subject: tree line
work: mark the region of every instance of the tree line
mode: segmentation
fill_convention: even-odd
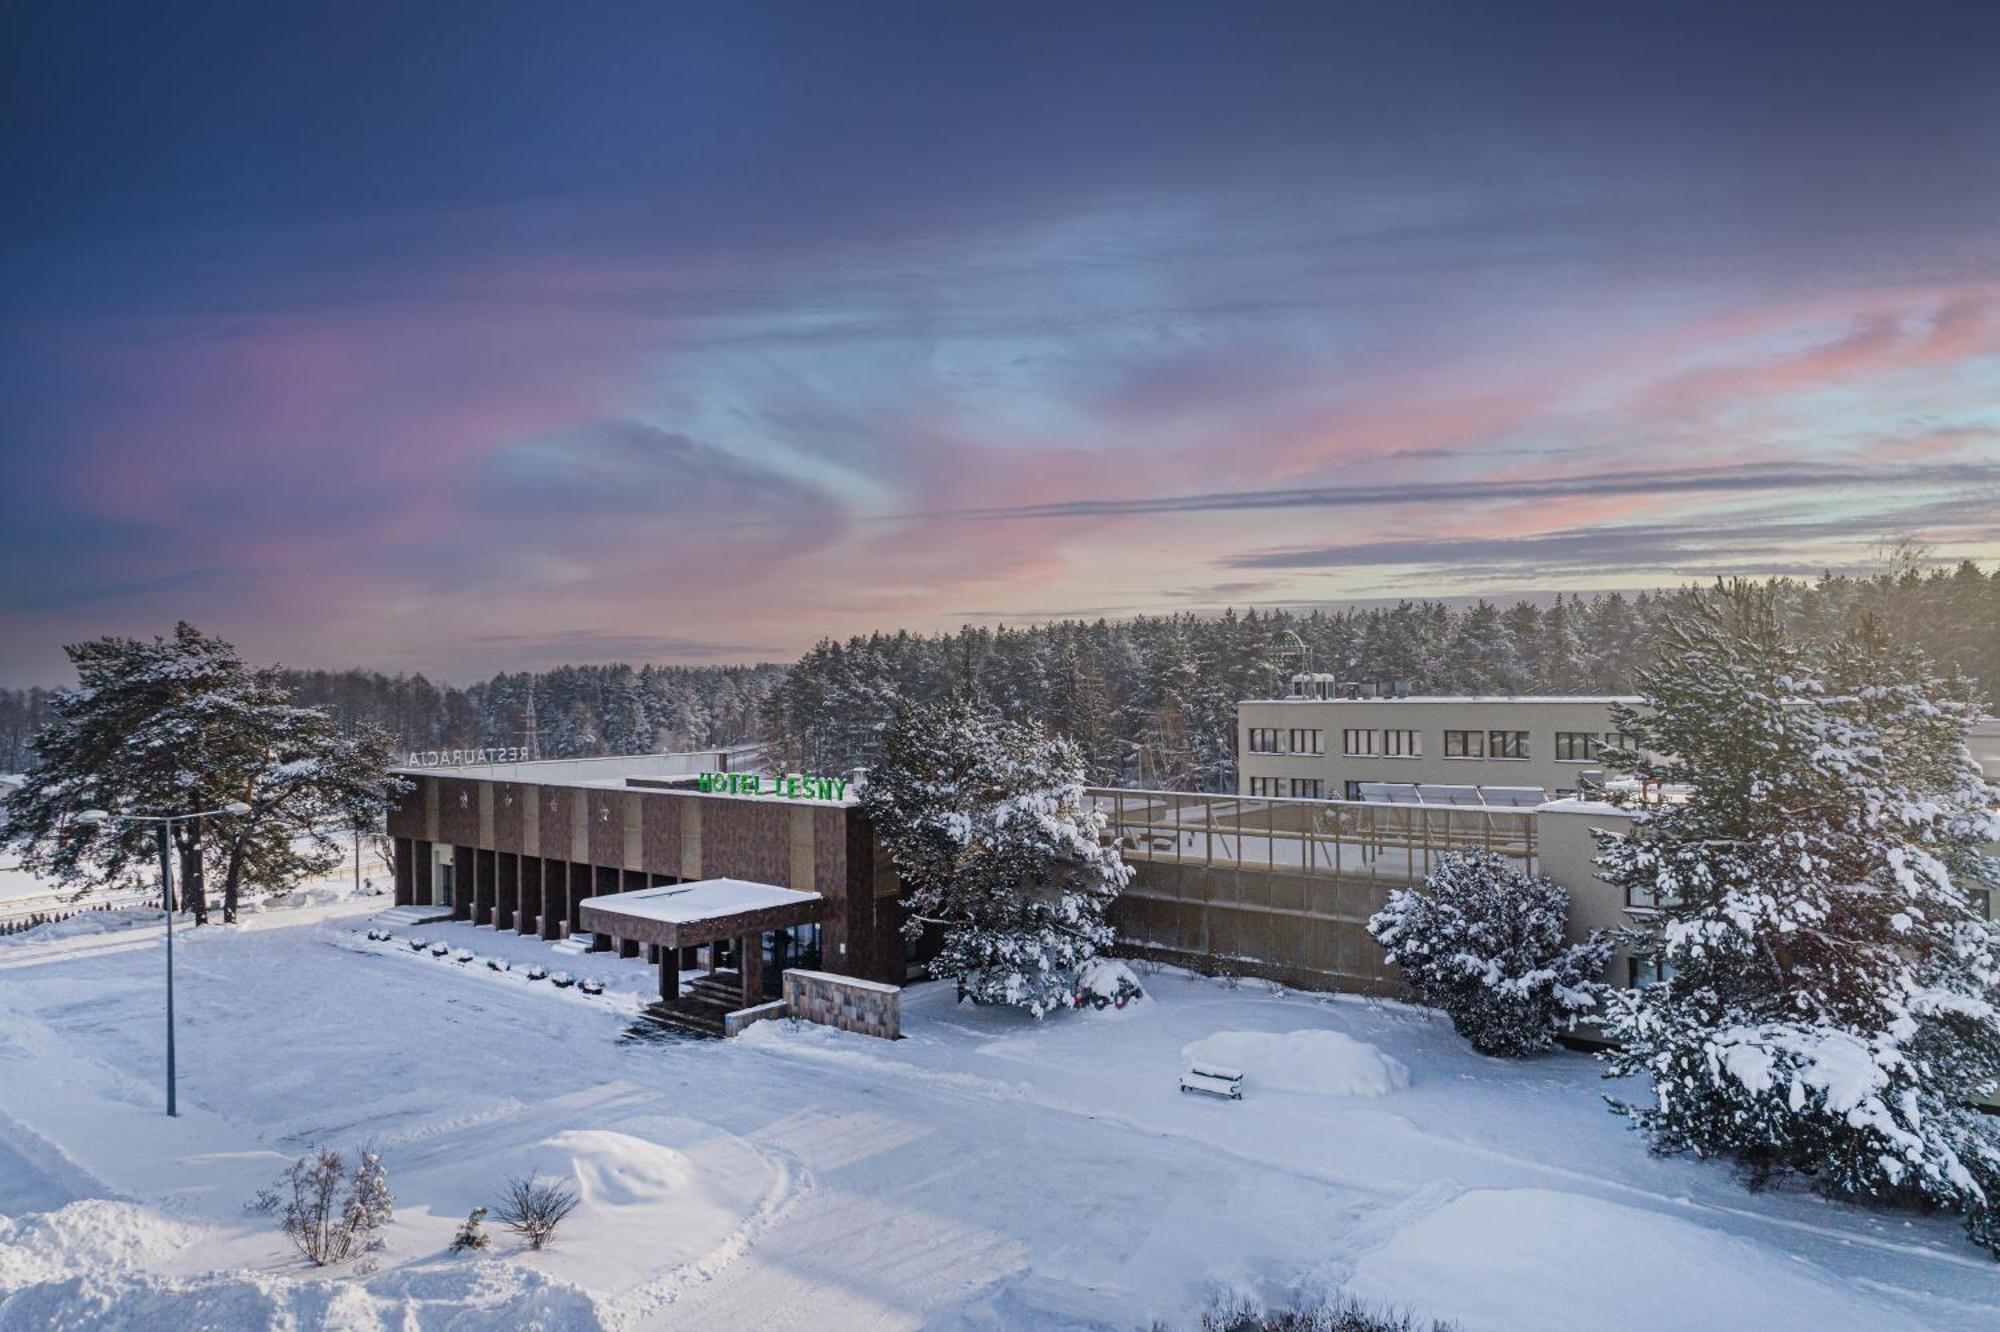
[[[1351,680],[1405,682],[1419,694],[1630,694],[1667,639],[1669,623],[1693,609],[1703,592],[1682,590],[1556,597],[1551,605],[1404,601],[1392,606],[1292,613],[1282,610],[1053,623],[1019,628],[966,627],[954,634],[879,633],[819,643],[785,676],[766,705],[766,740],[784,764],[829,773],[872,765],[900,702],[931,703],[958,692],[982,699],[1002,716],[1075,741],[1092,784],[1223,791],[1236,789],[1235,703],[1284,693],[1292,672],[1305,668]],[[1765,582],[1792,631],[1808,641],[1827,641],[1870,614],[1897,640],[1919,648],[1943,667],[1974,680],[1989,700],[2000,693],[2000,568],[1989,575],[1972,562],[1927,571],[1907,552],[1881,574]]]

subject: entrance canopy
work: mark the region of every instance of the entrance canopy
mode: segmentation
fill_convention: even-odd
[[[580,902],[582,927],[588,931],[667,948],[686,948],[820,921],[824,905],[823,895],[743,880],[719,878],[589,898]]]

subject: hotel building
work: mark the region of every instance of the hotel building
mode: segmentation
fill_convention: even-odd
[[[1481,788],[1498,803],[1529,804],[1535,791],[1546,797],[1572,795],[1585,785],[1585,775],[1602,776],[1601,748],[1617,741],[1611,706],[1640,700],[1614,696],[1413,696],[1375,689],[1369,698],[1324,676],[1294,676],[1290,697],[1241,701],[1238,706],[1239,795],[1259,797],[1352,800],[1397,798],[1411,787]]]

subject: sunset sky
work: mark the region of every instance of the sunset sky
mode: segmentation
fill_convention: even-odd
[[[566,661],[720,661],[788,657],[821,635],[1084,615],[1671,584],[1720,571],[1810,573],[1863,566],[1886,536],[1916,534],[1943,556],[2000,557],[2000,4],[1900,5],[880,4],[8,6],[0,79],[0,684],[66,683],[62,642],[196,621],[261,660],[422,671],[453,680]]]

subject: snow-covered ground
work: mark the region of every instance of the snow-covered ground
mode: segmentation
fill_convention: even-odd
[[[0,1214],[0,1328],[127,1327],[1135,1328],[1191,1325],[1211,1290],[1278,1297],[1339,1287],[1479,1329],[1539,1329],[1599,1321],[1622,1328],[1986,1329],[2000,1324],[2000,1267],[1965,1243],[1953,1222],[1847,1209],[1795,1191],[1748,1194],[1722,1166],[1655,1158],[1601,1105],[1597,1065],[1573,1053],[1513,1064],[1472,1056],[1441,1021],[1403,1006],[1238,988],[1169,971],[1144,977],[1152,997],[1125,1010],[1063,1014],[1039,1025],[1016,1013],[957,1006],[947,985],[905,992],[905,1041],[889,1043],[783,1022],[762,1023],[737,1041],[664,1044],[621,1038],[651,974],[638,962],[554,955],[544,943],[453,924],[419,927],[429,937],[517,962],[506,974],[365,940],[369,906],[332,899],[253,913],[242,926],[177,934],[182,1118],[161,1115],[159,927],[0,944]],[[397,1214],[375,1272],[309,1273],[244,1201],[308,1148],[368,1143],[384,1154]],[[548,1252],[528,1254],[500,1230],[489,1257],[453,1258],[444,1249],[462,1216],[529,1167],[573,1177],[585,1201]],[[1193,1057],[1245,1069],[1241,1103],[1179,1093],[1176,1078]],[[524,978],[531,960],[607,981],[599,998]]]

